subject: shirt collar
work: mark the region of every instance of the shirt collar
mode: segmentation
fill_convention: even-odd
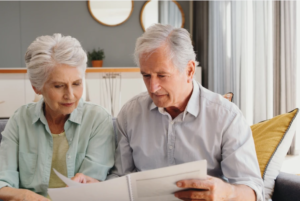
[[[194,116],[197,117],[199,113],[200,107],[200,91],[198,83],[194,80],[193,81],[193,91],[191,96],[189,100],[186,108],[185,109],[183,118],[185,117],[186,113],[187,112],[188,112]],[[152,100],[152,102],[150,106],[150,110],[157,108],[157,107]],[[163,109],[164,111],[163,107],[161,110]]]
[[[193,81],[193,91],[186,108],[186,111],[193,115],[193,116],[197,117],[199,113],[200,107],[200,91],[198,83],[194,80]]]
[[[81,98],[78,104],[78,105],[70,115],[69,119],[68,120],[75,123],[80,124],[81,124],[83,111],[84,102]],[[46,118],[45,118],[43,110],[44,100],[42,97],[36,104],[36,107],[34,113],[33,124],[37,122],[40,119],[45,125],[46,123]]]

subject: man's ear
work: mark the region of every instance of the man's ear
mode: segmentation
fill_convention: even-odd
[[[192,82],[194,74],[195,74],[195,62],[196,61],[190,60],[187,65],[186,70],[187,79],[188,83]]]
[[[37,89],[32,85],[32,87],[36,94],[40,94],[38,95],[42,94],[41,91],[40,91]]]

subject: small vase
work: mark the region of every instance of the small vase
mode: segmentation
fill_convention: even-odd
[[[92,63],[92,67],[102,67],[103,64],[103,60],[93,60]]]

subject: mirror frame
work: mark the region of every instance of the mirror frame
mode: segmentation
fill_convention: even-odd
[[[174,2],[177,6],[178,7],[180,12],[181,12],[182,20],[181,28],[184,28],[185,20],[185,16],[182,8],[179,3],[175,0],[172,0],[172,2]],[[142,15],[144,10],[146,6],[151,0],[147,0],[149,1],[145,2],[145,4],[144,4],[140,13],[140,23],[144,32],[145,32],[145,28],[142,20]]]
[[[91,12],[90,4],[90,0],[88,0],[87,3],[89,12],[95,20],[99,23],[103,25],[112,27],[120,25],[124,23],[129,19],[132,14],[134,7],[134,2],[135,1],[131,0],[132,4],[130,13],[126,19],[120,23],[119,24],[111,25],[107,24],[102,22],[94,16],[92,10]]]

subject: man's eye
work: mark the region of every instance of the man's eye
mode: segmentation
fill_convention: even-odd
[[[143,75],[144,78],[150,78],[150,75]]]
[[[81,83],[74,83],[75,86],[77,86],[81,85]]]
[[[165,75],[158,75],[158,77],[162,77],[161,78],[165,77]]]
[[[63,85],[55,85],[55,88],[59,88],[63,87]]]

